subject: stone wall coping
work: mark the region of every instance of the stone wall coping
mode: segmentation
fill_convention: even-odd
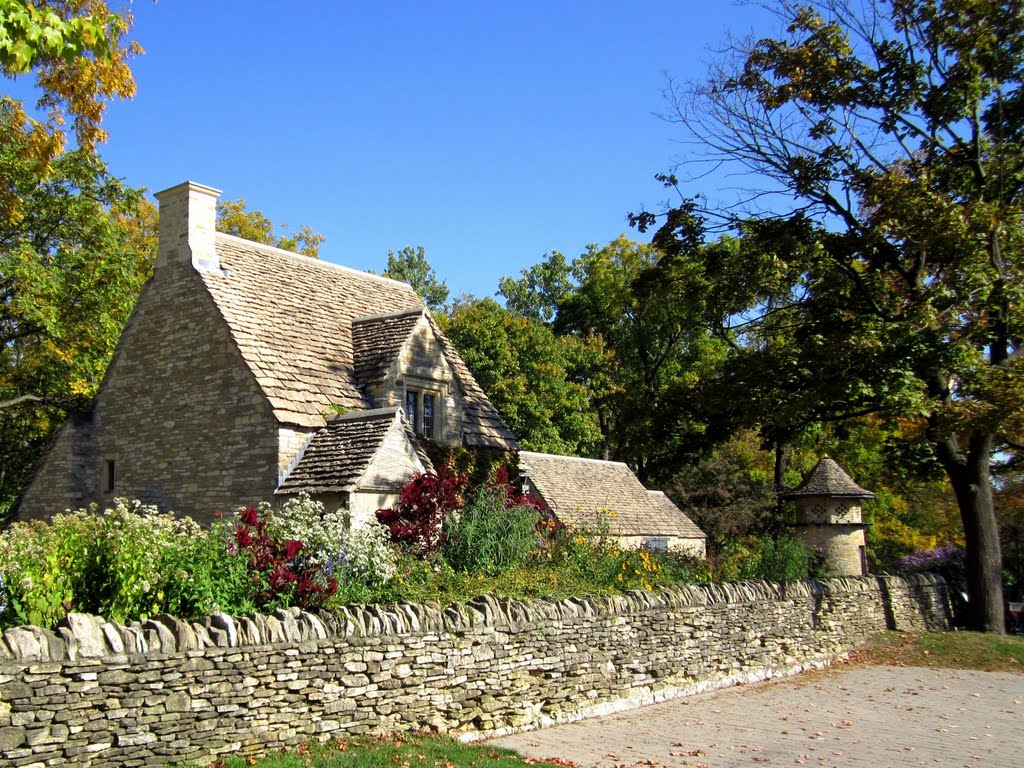
[[[433,601],[420,604],[345,606],[334,612],[308,612],[296,607],[276,610],[273,614],[235,617],[221,612],[190,623],[165,614],[123,624],[88,614],[69,613],[53,631],[31,625],[5,629],[0,644],[0,667],[69,662],[121,664],[178,654],[200,657],[209,650],[281,645],[312,644],[339,638],[358,642],[362,638],[382,638],[406,635],[455,634],[483,629],[515,631],[541,623],[571,621],[579,617],[623,617],[679,608],[826,597],[854,593],[867,593],[896,586],[946,586],[942,578],[933,574],[913,574],[904,576],[843,577],[787,582],[751,581],[724,583],[675,585],[655,592],[637,590],[617,595],[524,601],[487,595],[476,597],[465,603],[443,606]]]

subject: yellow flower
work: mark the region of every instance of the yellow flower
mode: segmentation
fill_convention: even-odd
[[[646,590],[650,591],[652,590],[652,586],[649,584],[645,584],[645,586]]]

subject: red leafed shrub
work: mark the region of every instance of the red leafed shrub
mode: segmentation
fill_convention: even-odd
[[[256,508],[247,508],[242,513],[234,534],[239,556],[247,557],[249,572],[254,582],[256,594],[254,600],[259,608],[270,609],[286,606],[298,606],[305,609],[320,607],[338,590],[337,580],[303,558],[303,543],[295,540],[279,541],[268,532],[266,519],[261,517]]]
[[[392,508],[379,509],[376,514],[378,521],[388,527],[393,542],[410,547],[418,556],[425,556],[436,552],[444,542],[443,523],[445,516],[451,511],[461,509],[464,503],[462,496],[468,485],[467,476],[454,471],[446,466],[441,466],[437,473],[416,473],[403,489],[398,503]]]
[[[513,507],[531,507],[539,511],[545,511],[547,507],[542,500],[528,493],[519,493],[510,480],[506,464],[500,464],[492,479],[488,481],[487,486],[491,488],[499,490],[505,494],[505,509]]]

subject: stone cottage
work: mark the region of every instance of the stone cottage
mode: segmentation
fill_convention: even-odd
[[[41,518],[94,501],[107,505],[116,496],[132,497],[206,521],[214,512],[305,490],[362,518],[390,502],[411,473],[431,468],[418,446],[416,435],[465,446],[515,450],[515,438],[409,285],[215,232],[217,190],[188,182],[159,193],[160,241],[152,279],[146,284],[90,410],[70,418],[54,437],[19,505],[18,518]]]
[[[524,490],[540,499],[562,523],[581,528],[607,526],[609,534],[615,537],[623,548],[643,548],[651,550],[675,550],[702,557],[706,555],[706,536],[664,493],[646,489],[625,463],[545,454],[522,451],[519,455],[519,466],[524,482]]]

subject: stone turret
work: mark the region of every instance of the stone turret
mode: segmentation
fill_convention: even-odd
[[[864,532],[867,526],[863,521],[860,500],[874,498],[874,494],[862,488],[833,460],[826,456],[819,461],[798,488],[782,495],[795,502],[797,519],[795,527],[798,536],[813,550],[820,550],[824,555],[831,576],[866,575],[867,569]]]

